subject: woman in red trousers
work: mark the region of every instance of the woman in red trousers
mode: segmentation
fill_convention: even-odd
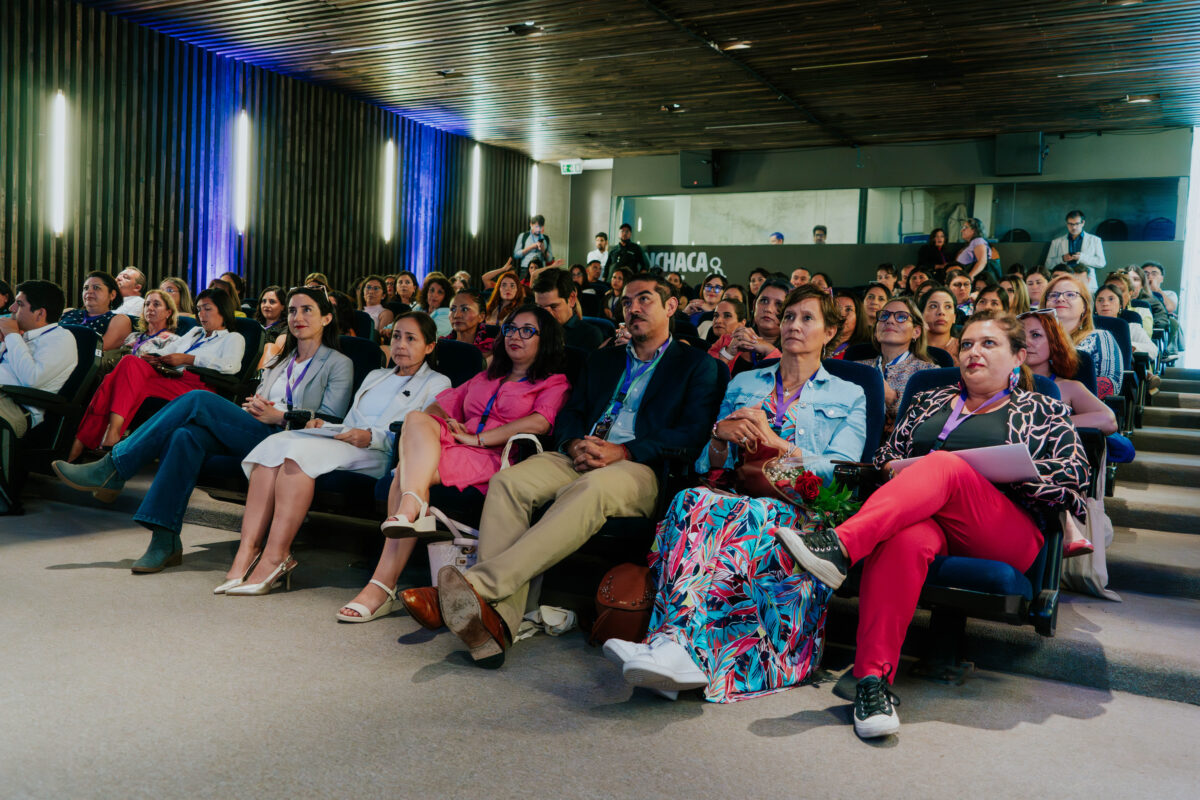
[[[987,311],[970,317],[961,336],[960,360],[961,383],[915,395],[889,439],[875,455],[875,465],[892,474],[894,462],[910,457],[925,456],[902,470],[870,496],[858,513],[839,526],[802,535],[788,528],[776,528],[776,537],[803,567],[831,588],[839,587],[850,565],[863,562],[854,675],[859,679],[853,724],[860,737],[869,738],[898,732],[899,724],[888,685],[894,678],[902,644],[931,562],[936,556],[950,554],[1001,561],[1023,572],[1031,566],[1044,543],[1040,528],[1063,508],[1078,516],[1083,514],[1083,493],[1088,477],[1087,460],[1070,419],[1071,410],[1059,401],[1029,390],[1033,379],[1024,364],[1026,350],[1025,328],[1016,318]],[[993,485],[953,451],[1002,444],[1027,446],[1039,477],[1022,483]]]
[[[198,294],[195,313],[200,324],[154,355],[127,355],[120,360],[115,368],[101,383],[86,410],[68,458],[72,462],[86,449],[110,448],[118,442],[144,400],[154,397],[170,400],[192,390],[208,390],[197,374],[183,369],[189,366],[213,369],[225,374],[236,374],[240,368],[245,346],[244,338],[230,330],[234,320],[234,308],[230,296],[222,290],[210,289]]]

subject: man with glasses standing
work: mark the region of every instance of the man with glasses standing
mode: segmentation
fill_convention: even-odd
[[[626,283],[622,299],[630,340],[628,346],[604,348],[592,354],[555,422],[556,451],[542,453],[500,471],[491,479],[481,518],[478,563],[462,574],[452,567],[440,570],[437,587],[408,589],[400,595],[411,616],[428,629],[449,628],[465,643],[479,666],[499,667],[525,613],[530,581],[577,550],[612,517],[648,517],[653,514],[659,491],[657,467],[669,453],[694,461],[706,441],[725,389],[714,358],[671,337],[670,320],[678,305],[667,283],[658,277],[644,272]],[[549,506],[538,522],[532,523],[535,510]]]
[[[1073,266],[1078,265],[1087,268],[1087,283],[1090,291],[1095,293],[1098,287],[1095,270],[1104,268],[1106,264],[1101,238],[1083,231],[1086,219],[1082,210],[1071,210],[1066,216],[1067,233],[1051,241],[1045,264],[1046,269],[1050,270],[1060,262]]]

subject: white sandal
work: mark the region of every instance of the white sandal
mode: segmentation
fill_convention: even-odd
[[[401,496],[401,501],[405,495],[412,495],[420,504],[420,510],[416,519],[411,521],[397,515],[389,516],[381,525],[381,531],[389,538],[409,538],[436,532],[436,519],[430,515],[428,503],[412,491],[406,491]]]
[[[369,583],[377,586],[385,592],[388,598],[373,613],[363,604],[356,602],[347,603],[342,608],[358,612],[358,616],[351,616],[343,614],[340,609],[336,615],[337,619],[344,622],[357,623],[366,622],[389,615],[399,608],[401,604],[397,596],[397,587],[389,588],[379,581],[372,578]]]

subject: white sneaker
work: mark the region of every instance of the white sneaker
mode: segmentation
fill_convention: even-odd
[[[898,715],[894,707],[900,700],[889,690],[887,682],[878,676],[867,676],[857,683],[854,711],[854,729],[861,738],[875,738],[898,733],[900,726]]]
[[[604,643],[602,650],[606,658],[613,663],[621,667],[632,658],[650,653],[651,645],[612,638]]]
[[[623,669],[623,678],[632,685],[667,693],[706,687],[709,681],[705,673],[701,671],[686,649],[668,638],[656,636],[649,645],[648,652],[636,655],[625,662]]]

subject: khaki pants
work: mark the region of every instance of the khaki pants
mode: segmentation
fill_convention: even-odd
[[[0,419],[7,423],[17,438],[22,438],[28,431],[28,420],[25,410],[9,397],[0,391]]]
[[[540,454],[496,473],[490,482],[480,524],[479,561],[465,575],[481,597],[493,604],[513,634],[517,631],[525,610],[530,581],[575,551],[602,527],[609,517],[651,516],[657,497],[657,478],[652,468],[623,459],[599,470],[577,473],[570,458],[558,452]],[[536,525],[530,526],[533,510],[550,502],[554,503]]]

